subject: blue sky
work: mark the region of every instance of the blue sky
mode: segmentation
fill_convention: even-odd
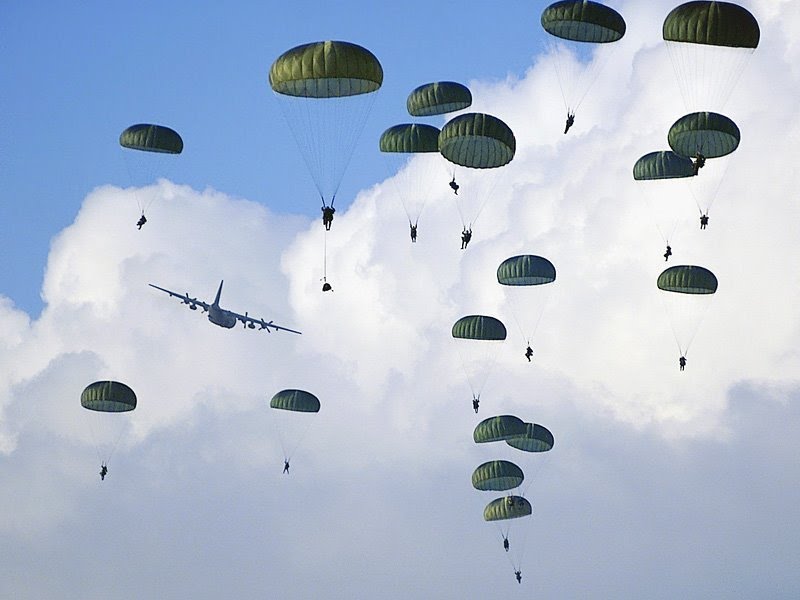
[[[679,181],[652,194],[630,175],[636,159],[665,148],[668,127],[686,112],[659,29],[672,1],[618,1],[629,29],[606,63],[565,137],[563,100],[537,24],[543,3],[486,8],[483,3],[378,5],[347,2],[325,13],[309,3],[294,3],[289,16],[255,3],[238,11],[194,4],[121,8],[99,3],[44,12],[20,5],[3,8],[0,110],[3,118],[0,325],[0,596],[19,598],[402,598],[541,597],[578,598],[796,598],[800,593],[799,442],[800,349],[800,205],[796,202],[800,99],[800,16],[793,0],[747,1],[761,26],[762,40],[726,105],[718,107],[742,129],[741,145],[730,157],[709,160],[697,182],[719,183],[707,230],[700,231],[691,186]],[[469,84],[477,109],[501,117],[516,133],[515,159],[499,172],[467,251],[459,250],[461,224],[451,193],[439,174],[419,181],[430,194],[415,245],[376,140],[385,127],[407,120],[404,98],[417,84],[449,78]],[[386,76],[344,181],[332,230],[324,237],[315,188],[266,80],[269,66],[281,52],[300,43],[330,38],[356,41],[379,56]],[[714,271],[720,287],[700,316],[685,372],[679,372],[674,322],[655,283],[665,264],[654,203],[676,220],[670,264],[698,264]],[[509,291],[495,283],[500,261],[523,252],[545,256],[557,267],[527,362]],[[117,142],[120,130],[137,121],[163,122],[181,132],[187,146],[166,180],[134,186]],[[534,514],[513,524],[510,554],[481,511],[493,496],[471,488],[474,467],[498,458],[520,465]],[[78,400],[86,384],[107,378],[125,382],[137,392],[138,408],[114,424],[123,434],[103,483],[98,476],[98,434]],[[482,388],[479,415],[451,326],[469,313],[497,316],[509,329]],[[546,426],[556,438],[552,452],[530,457],[501,444],[473,444],[472,431],[481,418],[507,413]],[[287,387],[311,391],[322,403],[285,474],[270,396]],[[223,306],[301,330],[303,336],[214,327],[200,314],[146,285],[150,282],[210,300],[224,277]],[[136,199],[153,200],[150,222],[138,232]],[[324,243],[334,293],[319,292]],[[480,186],[482,174],[459,174],[463,193]]]
[[[136,122],[155,122],[171,126],[183,136],[186,149],[169,173],[174,180],[201,190],[208,187],[261,202],[275,211],[317,215],[316,192],[267,82],[268,68],[278,55],[297,44],[322,39],[348,39],[369,48],[382,62],[386,77],[338,197],[348,203],[357,191],[382,179],[386,171],[375,150],[380,133],[389,125],[410,120],[405,110],[405,97],[416,85],[435,80],[501,79],[522,74],[541,45],[538,16],[543,4],[511,3],[501,15],[487,14],[484,2],[386,4],[351,2],[341,5],[304,1],[291,3],[255,2],[223,6],[213,2],[142,3],[110,6],[99,1],[73,6],[54,4],[44,11],[38,6],[17,3],[6,5],[0,31],[6,48],[0,59],[0,80],[5,91],[0,101],[6,142],[2,146],[2,180],[7,200],[0,205],[0,219],[16,225],[2,237],[1,290],[19,306],[36,315],[42,306],[38,294],[50,239],[73,219],[83,197],[94,187],[108,183],[127,187],[132,183],[117,141],[120,131]],[[479,37],[469,34],[479,26]]]

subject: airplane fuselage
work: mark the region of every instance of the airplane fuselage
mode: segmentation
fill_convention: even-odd
[[[214,324],[226,328],[233,328],[237,322],[237,317],[231,312],[214,305],[210,305],[208,312],[208,320]]]

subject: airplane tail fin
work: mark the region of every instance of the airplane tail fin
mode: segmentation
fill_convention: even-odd
[[[215,306],[219,306],[219,302],[224,281],[225,280],[221,280],[217,293],[215,297],[214,304]]]

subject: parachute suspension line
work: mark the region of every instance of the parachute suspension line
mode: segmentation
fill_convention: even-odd
[[[285,461],[290,459],[289,453],[287,451],[286,445],[283,434],[278,425],[277,415],[270,419],[276,436],[277,436],[280,444],[282,453]]]
[[[721,158],[725,161],[725,166],[719,176],[710,193],[702,195],[708,199],[705,207],[701,205],[698,194],[692,181],[689,182],[690,191],[697,207],[701,214],[707,214],[710,210],[727,175],[728,170],[730,166],[730,156]],[[700,177],[699,173],[696,177]]]
[[[691,345],[699,329],[701,324],[705,319],[707,314],[710,307],[711,302],[713,299],[712,297],[706,304],[705,308],[702,310],[700,318],[696,324],[692,332],[688,341],[687,341],[685,350],[682,352],[682,356],[687,356],[689,348]]]
[[[545,42],[546,51],[555,57],[553,68],[555,72],[565,110],[569,113],[574,109],[567,103],[567,94],[563,86],[561,72],[562,72],[561,61],[561,49],[555,42]]]
[[[323,281],[326,282],[327,280],[327,228],[324,232],[323,255]]]
[[[470,228],[478,219],[484,208],[490,199],[493,195],[498,183],[499,178],[497,174],[493,174],[491,184],[490,182],[489,188],[484,195],[483,199],[474,218],[470,224]]]
[[[574,114],[580,106],[588,93],[599,77],[599,76],[617,48],[617,44],[611,44],[609,49],[606,44],[596,49],[593,56],[581,75],[581,80],[588,79],[587,83],[581,85],[579,89],[583,90],[572,109]],[[606,56],[597,57],[601,53]]]

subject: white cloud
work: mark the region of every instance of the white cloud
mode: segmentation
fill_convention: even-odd
[[[665,13],[630,2],[629,37],[613,55],[567,136],[563,136],[563,107],[549,62],[537,61],[521,79],[471,83],[477,109],[501,117],[516,131],[517,157],[500,174],[467,251],[459,250],[461,224],[445,178],[432,182],[416,245],[410,243],[405,216],[387,180],[361,192],[347,210],[339,209],[326,241],[320,223],[272,213],[262,205],[209,190],[200,192],[163,181],[135,193],[157,197],[140,232],[132,190],[102,187],[89,194],[74,222],[53,241],[43,288],[46,309],[35,322],[5,301],[0,305],[0,446],[4,476],[0,530],[21,541],[24,559],[79,532],[121,561],[125,553],[109,545],[95,519],[116,519],[154,595],[175,597],[191,588],[204,595],[269,586],[283,597],[374,595],[460,597],[497,593],[498,586],[517,586],[479,513],[485,501],[468,486],[472,468],[501,449],[476,448],[469,437],[478,418],[509,411],[550,427],[557,447],[546,457],[514,457],[534,469],[536,458],[546,461],[533,485],[536,538],[524,561],[527,584],[556,596],[667,596],[652,586],[666,578],[653,564],[670,562],[671,591],[687,597],[729,596],[710,586],[692,593],[694,556],[719,584],[726,570],[707,556],[715,552],[744,571],[750,555],[731,533],[748,515],[748,496],[736,487],[738,447],[786,467],[797,453],[793,405],[781,399],[796,396],[800,249],[797,244],[797,102],[800,92],[795,34],[800,28],[790,2],[761,3],[763,41],[725,110],[742,129],[742,145],[732,157],[706,232],[690,214],[671,263],[700,263],[716,272],[721,287],[691,349],[687,371],[678,373],[675,343],[654,282],[664,265],[662,243],[630,171],[638,156],[667,147],[666,130],[683,111],[666,52],[632,24],[652,30]],[[132,427],[100,492],[117,510],[106,510],[97,496],[94,459],[78,397],[84,385],[101,378],[120,379],[135,388],[140,404],[130,417]],[[534,342],[535,360],[530,366],[495,269],[503,259],[523,252],[551,258],[559,273]],[[450,330],[455,319],[472,312],[499,316],[510,330],[475,416]],[[289,386],[312,390],[323,404],[286,477],[279,474],[281,459],[266,403],[273,393]],[[146,284],[155,284],[210,300],[223,278],[223,306],[303,331],[303,335],[219,329]],[[788,509],[797,477],[769,467],[763,482],[774,495],[757,498],[760,511]],[[798,522],[783,530],[761,512],[763,530],[745,527],[758,543],[785,545]],[[791,553],[772,564],[769,579],[798,590]],[[783,444],[761,446],[747,435],[764,410],[759,436],[772,424]],[[57,574],[39,584],[43,595],[70,577]],[[325,243],[331,293],[320,292]],[[158,564],[177,555],[173,582]],[[743,590],[756,590],[757,576],[738,575]],[[126,587],[142,580],[112,566]],[[484,173],[459,174],[463,191]],[[11,578],[11,591],[35,589]],[[11,574],[19,562],[7,558],[2,569]],[[774,389],[775,401],[758,397]],[[207,574],[221,564],[218,580]]]

